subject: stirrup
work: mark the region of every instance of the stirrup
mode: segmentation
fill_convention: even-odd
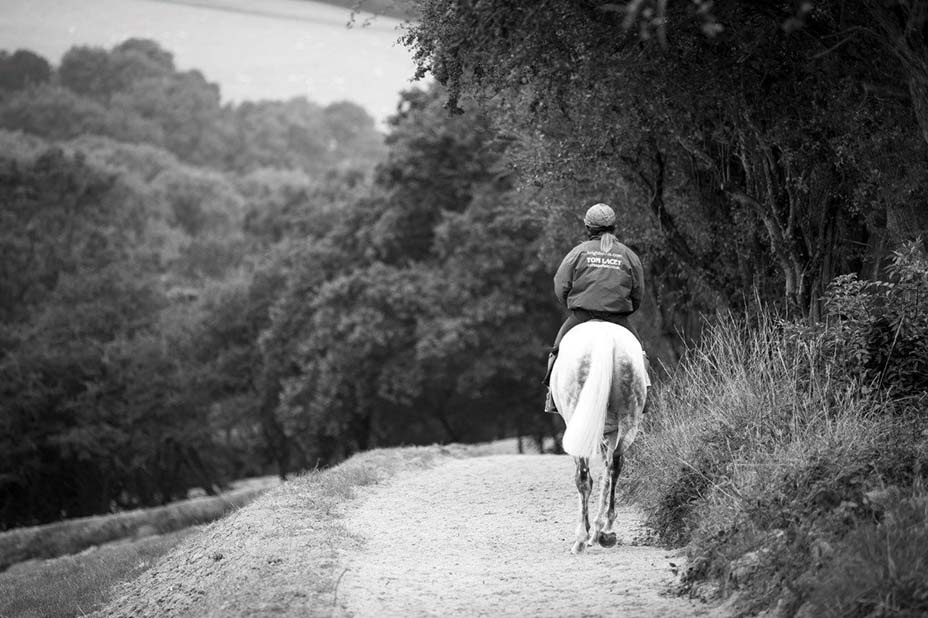
[[[651,388],[652,384],[650,377],[650,361],[648,355],[646,351],[642,350],[642,352],[644,363],[646,388]]]
[[[555,414],[559,413],[554,402],[550,389],[548,389],[546,396],[544,413]]]

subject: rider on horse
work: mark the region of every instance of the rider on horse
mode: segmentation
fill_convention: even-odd
[[[555,292],[559,300],[569,310],[569,314],[558,332],[549,356],[547,371],[544,382],[547,387],[562,338],[572,327],[592,319],[607,321],[625,327],[638,338],[627,317],[639,308],[643,291],[643,270],[639,257],[628,247],[618,241],[614,234],[616,217],[612,208],[605,204],[598,203],[589,208],[584,218],[588,239],[573,248],[562,261],[554,277]],[[544,412],[558,413],[549,388]]]

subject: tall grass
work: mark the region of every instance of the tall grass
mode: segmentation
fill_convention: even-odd
[[[835,606],[840,596],[845,616],[867,607],[859,615],[900,615],[928,609],[928,578],[924,556],[928,556],[928,509],[924,508],[923,478],[928,466],[928,425],[924,401],[905,410],[875,389],[865,389],[835,361],[835,349],[825,329],[808,329],[764,315],[751,325],[726,316],[710,328],[702,346],[691,351],[677,373],[656,391],[651,414],[635,450],[633,492],[649,514],[650,523],[667,545],[686,546],[690,565],[683,582],[692,589],[709,590],[722,597],[739,592],[738,608],[747,614],[773,607],[783,616]],[[883,573],[878,586],[851,582],[867,573]],[[909,537],[909,543],[876,543],[876,539]]]

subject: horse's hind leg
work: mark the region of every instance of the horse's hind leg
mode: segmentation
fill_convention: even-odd
[[[596,518],[593,522],[593,533],[586,545],[591,546],[597,543],[603,543],[601,536],[604,528],[606,527],[606,507],[608,504],[609,479],[611,478],[610,469],[612,465],[612,450],[609,445],[615,443],[614,437],[611,441],[607,436],[599,445],[599,453],[603,459],[603,471],[599,478],[599,498],[596,510]]]
[[[593,532],[587,544],[592,545],[597,542],[604,547],[610,547],[616,544],[616,534],[612,529],[615,518],[615,493],[616,483],[622,467],[623,459],[621,439],[616,444],[616,434],[612,433],[606,436],[601,445],[601,453],[604,464],[604,469],[601,477],[597,516],[593,524]]]
[[[610,547],[616,544],[616,534],[613,530],[615,518],[615,493],[618,479],[624,465],[624,446],[620,438],[609,456],[612,465],[607,465],[608,479],[603,480],[602,498],[606,499],[608,494],[608,506],[606,510],[605,523],[599,539],[600,544],[605,547]]]
[[[580,506],[580,519],[577,526],[575,537],[575,542],[571,551],[575,554],[579,553],[584,549],[586,541],[589,539],[589,522],[588,503],[590,494],[592,490],[592,481],[589,468],[589,460],[586,458],[575,458],[576,464],[576,475],[575,479],[579,494]]]

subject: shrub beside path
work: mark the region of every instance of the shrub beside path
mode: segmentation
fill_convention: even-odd
[[[676,617],[714,615],[714,610],[698,602],[665,594],[672,581],[672,552],[645,544],[646,532],[633,508],[622,507],[617,516],[618,546],[611,548],[592,547],[578,557],[569,553],[578,509],[571,458],[565,456],[496,454],[481,447],[455,446],[380,450],[362,454],[333,469],[309,474],[271,490],[252,504],[194,534],[139,577],[113,591],[110,602],[94,616],[170,617],[303,616],[351,617],[486,616],[571,616]]]

